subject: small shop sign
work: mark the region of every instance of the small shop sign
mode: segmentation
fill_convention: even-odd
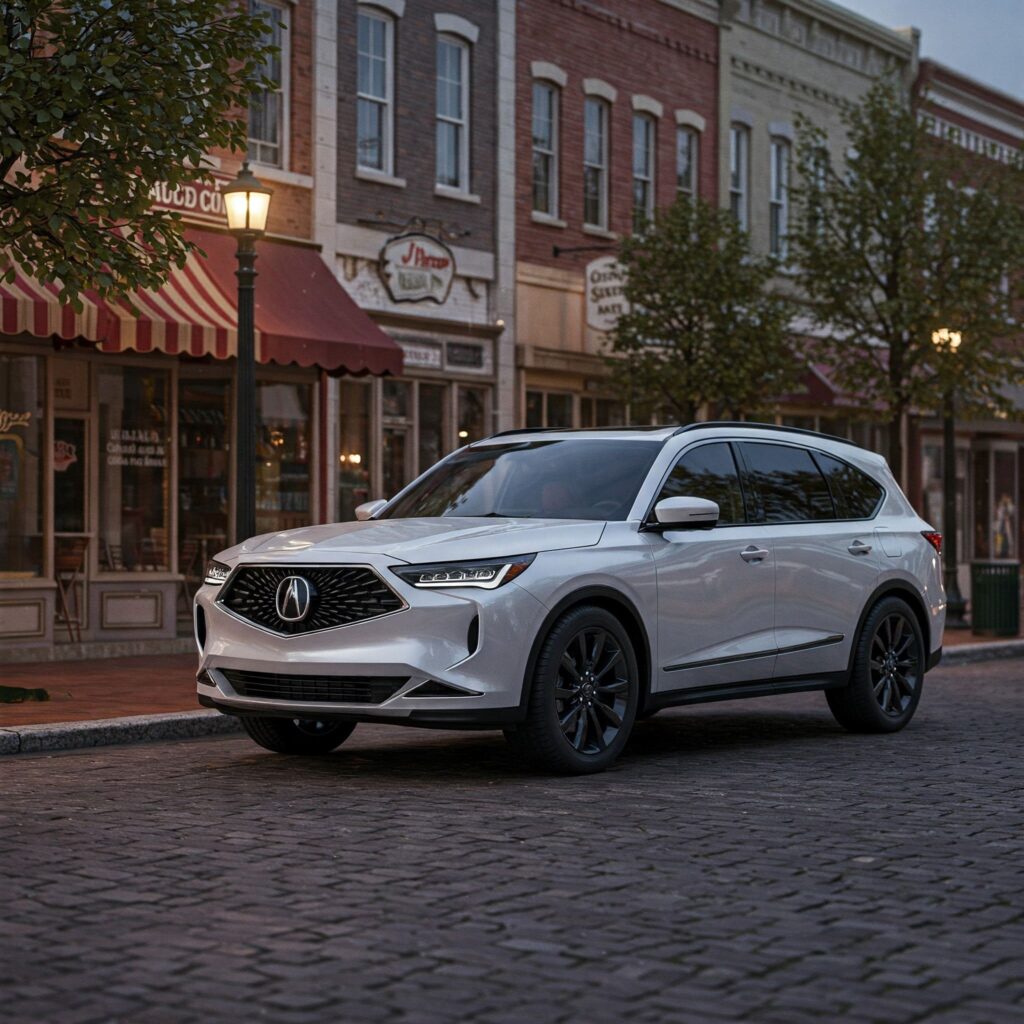
[[[230,180],[227,175],[215,175],[212,179],[195,181],[173,189],[163,182],[154,186],[150,193],[150,198],[154,207],[180,212],[186,220],[222,225],[225,218],[223,200],[220,190],[222,186]]]
[[[16,412],[8,410],[0,409],[0,433],[6,433],[15,428],[27,428],[30,422],[32,413],[30,411],[20,412]]]
[[[620,317],[630,310],[624,294],[626,279],[626,273],[621,263],[613,256],[604,256],[591,261],[585,270],[586,312],[587,325],[596,330],[607,332],[614,329]]]
[[[390,238],[381,249],[379,257],[379,273],[392,300],[396,302],[413,302],[429,300],[441,305],[448,299],[456,268],[454,255],[447,245],[432,236],[421,233],[408,233]]]

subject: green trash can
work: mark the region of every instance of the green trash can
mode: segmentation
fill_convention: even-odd
[[[973,634],[983,636],[1010,637],[1018,636],[1020,627],[1020,563],[1008,561],[976,561],[971,563],[971,621]]]

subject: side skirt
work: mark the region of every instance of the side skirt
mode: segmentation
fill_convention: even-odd
[[[845,671],[809,677],[798,677],[787,680],[760,680],[666,691],[652,694],[647,705],[647,709],[659,709],[669,707],[736,699],[840,688],[846,685],[848,677]]]

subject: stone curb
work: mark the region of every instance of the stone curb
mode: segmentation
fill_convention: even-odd
[[[0,754],[51,752],[107,745],[234,734],[242,730],[238,719],[213,710],[199,710],[191,712],[146,715],[76,722],[0,727]]]
[[[944,648],[941,666],[949,666],[1004,659],[1024,657],[1024,639],[1015,638],[1003,641],[995,641]]]

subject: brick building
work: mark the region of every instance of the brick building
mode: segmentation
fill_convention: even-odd
[[[331,440],[340,474],[329,515],[349,519],[356,504],[369,498],[392,495],[451,449],[511,424],[511,408],[502,409],[499,378],[511,370],[512,227],[508,186],[503,200],[499,154],[511,155],[511,60],[515,14],[514,0],[345,0],[324,5],[335,10],[332,46],[324,39],[319,78],[324,114],[317,119],[322,152],[317,178],[318,233],[345,289],[404,350],[404,374],[379,381],[347,377],[331,385],[339,428]]]
[[[519,6],[516,29],[516,294],[517,422],[532,426],[570,426],[623,423],[628,412],[610,388],[601,350],[614,315],[618,275],[611,252],[618,237],[633,230],[634,220],[672,202],[680,191],[718,201],[718,4],[709,0],[608,0],[599,4],[583,0],[529,0]]]

